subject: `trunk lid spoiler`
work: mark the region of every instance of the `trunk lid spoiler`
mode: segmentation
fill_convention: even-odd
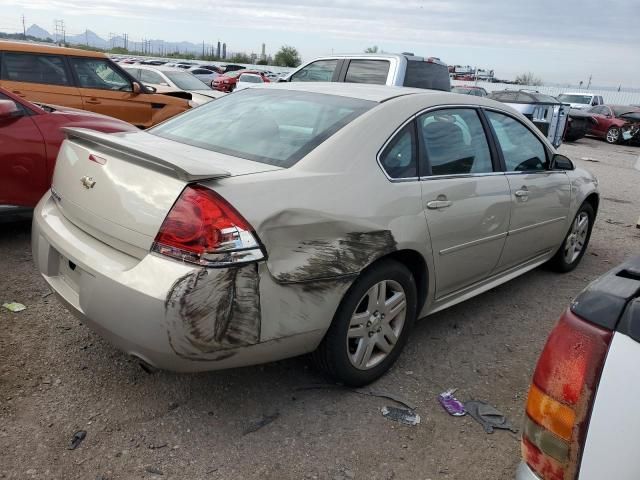
[[[188,157],[171,154],[171,159],[167,158],[167,153],[159,149],[155,150],[146,147],[142,152],[139,147],[127,141],[123,136],[116,134],[107,134],[83,128],[63,127],[62,129],[67,138],[76,142],[110,154],[116,154],[120,159],[143,167],[185,182],[192,182],[201,180],[222,178],[232,176],[231,172]]]

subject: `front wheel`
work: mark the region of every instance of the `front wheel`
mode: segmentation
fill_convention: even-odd
[[[560,248],[550,262],[551,267],[555,270],[562,273],[568,272],[574,269],[580,262],[586,250],[590,237],[595,217],[595,213],[592,206],[588,203],[584,203],[578,211],[571,225],[571,227]]]
[[[394,261],[384,260],[364,272],[353,284],[343,299],[335,315],[332,323],[324,339],[312,356],[317,367],[338,381],[351,386],[360,386],[368,384],[383,375],[397,359],[406,343],[417,313],[417,296],[415,282],[411,273],[405,266]]]
[[[605,139],[607,143],[611,144],[615,144],[619,143],[621,135],[621,130],[617,127],[610,127],[607,132],[606,135]]]

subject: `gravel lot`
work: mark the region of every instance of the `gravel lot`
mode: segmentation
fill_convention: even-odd
[[[29,220],[0,223],[0,304],[9,301],[23,302],[28,309],[17,314],[0,307],[0,478],[15,479],[332,479],[510,479],[519,460],[519,436],[502,430],[488,436],[473,419],[449,417],[436,402],[438,392],[458,386],[458,399],[483,399],[500,409],[519,427],[532,368],[549,330],[568,303],[587,283],[634,253],[640,253],[640,230],[634,228],[640,214],[640,148],[612,146],[591,138],[562,146],[561,151],[599,176],[601,184],[601,205],[588,252],[575,272],[559,275],[540,268],[509,283],[418,323],[406,350],[392,371],[374,385],[375,390],[393,393],[414,402],[423,421],[416,427],[400,425],[381,416],[380,408],[394,402],[337,388],[305,389],[326,382],[300,358],[257,367],[193,375],[162,372],[150,374],[81,325],[57,301],[37,274],[31,261]],[[73,433],[86,429],[86,438],[76,450],[67,449]],[[273,420],[258,430],[258,422]]]

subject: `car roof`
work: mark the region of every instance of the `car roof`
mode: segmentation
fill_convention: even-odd
[[[447,92],[415,88],[353,83],[329,82],[289,82],[270,84],[257,88],[281,89],[295,91],[304,91],[312,93],[319,93],[368,100],[380,103],[396,97],[413,94],[418,94],[433,95],[446,93],[452,95]]]
[[[30,42],[8,41],[0,40],[0,50],[7,51],[35,53],[55,54],[69,56],[77,56],[97,58],[109,58],[104,53],[72,48],[55,46],[51,44]]]
[[[563,95],[573,95],[590,96],[597,96],[593,93],[587,92],[564,92],[560,94]]]
[[[184,69],[175,68],[171,67],[167,67],[163,65],[157,65],[133,64],[129,64],[122,67],[126,69],[128,68],[130,69],[134,68],[139,69],[150,70],[162,72],[184,72]]]

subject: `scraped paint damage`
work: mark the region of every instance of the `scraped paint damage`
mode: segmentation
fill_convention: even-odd
[[[183,358],[204,361],[221,360],[233,356],[236,352],[230,349],[256,344],[260,340],[261,318],[258,268],[257,263],[241,267],[221,269],[202,269],[194,271],[178,279],[171,288],[165,302],[165,313],[168,320],[167,330],[170,345],[176,354]]]
[[[295,251],[305,254],[307,258],[306,262],[291,271],[279,273],[273,276],[280,284],[301,284],[305,290],[321,290],[333,287],[336,282],[348,282],[357,276],[361,270],[378,258],[396,250],[396,243],[389,229],[369,232],[357,232],[347,233],[344,237],[330,240],[312,240],[300,242]]]

